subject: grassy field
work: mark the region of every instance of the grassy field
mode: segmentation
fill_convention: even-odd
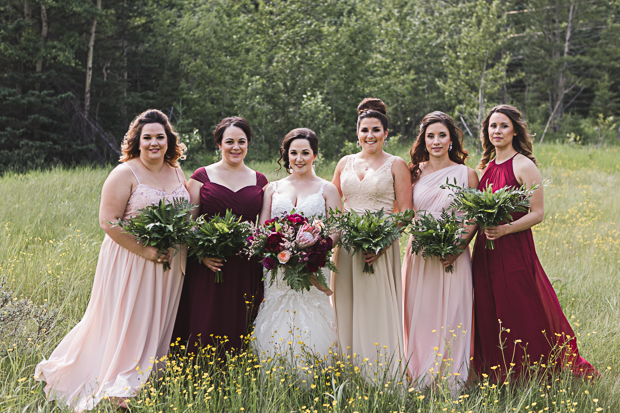
[[[232,357],[223,369],[207,355],[195,361],[180,356],[169,362],[165,372],[130,403],[132,411],[179,412],[225,411],[316,412],[577,412],[620,411],[620,216],[620,177],[619,148],[592,148],[550,144],[536,150],[543,176],[551,181],[545,192],[545,221],[534,229],[536,245],[541,261],[578,336],[581,353],[603,374],[600,380],[590,383],[562,375],[548,381],[500,385],[480,383],[453,397],[441,384],[421,392],[401,383],[378,382],[371,385],[360,377],[347,360],[328,363],[323,360],[314,360],[296,369],[272,364],[247,353]],[[0,177],[0,355],[0,412],[63,411],[45,400],[39,383],[32,378],[34,367],[81,318],[87,305],[102,236],[97,219],[100,191],[109,169],[78,168]],[[275,163],[252,163],[251,167],[265,173],[270,180],[275,178]],[[317,170],[321,176],[330,179],[335,163],[323,161]],[[99,411],[115,411],[110,403],[99,404]],[[406,159],[407,149],[395,147],[394,152]]]

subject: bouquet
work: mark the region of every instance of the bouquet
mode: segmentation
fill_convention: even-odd
[[[383,209],[375,212],[369,211],[365,211],[363,215],[359,215],[355,211],[343,212],[337,209],[335,211],[330,209],[330,217],[327,223],[335,229],[341,231],[341,235],[338,245],[344,248],[349,252],[353,251],[353,255],[360,251],[378,253],[383,249],[390,246],[394,241],[398,239],[406,227],[404,224],[409,224],[415,215],[414,211],[408,210],[402,213],[389,214],[385,214]],[[363,272],[369,274],[374,274],[374,270],[372,266],[365,262]]]
[[[124,221],[120,218],[117,223],[109,222],[114,226],[120,226],[125,232],[136,236],[138,242],[142,242],[143,246],[155,246],[158,250],[158,256],[172,248],[178,251],[177,244],[183,243],[192,226],[190,211],[196,207],[183,198],[174,198],[171,203],[166,203],[165,199],[161,199],[158,204],[154,204],[138,210],[138,214]],[[164,271],[170,269],[169,263],[164,262]]]
[[[262,264],[271,274],[271,284],[276,278],[278,269],[283,269],[283,279],[289,287],[296,291],[310,290],[313,275],[320,284],[327,288],[326,280],[320,269],[326,267],[335,271],[335,267],[329,259],[332,254],[333,242],[323,221],[317,218],[309,219],[293,211],[289,214],[266,221],[263,225],[253,225],[245,253],[250,256],[262,256]]]
[[[540,184],[533,186],[527,190],[525,183],[518,188],[510,187],[504,187],[494,192],[491,184],[483,191],[473,188],[457,186],[455,181],[453,185],[447,180],[445,185],[440,186],[443,189],[451,188],[455,192],[451,195],[454,201],[449,205],[457,210],[465,212],[465,221],[477,223],[483,231],[485,228],[498,226],[500,223],[513,221],[511,214],[517,212],[527,212],[530,206],[530,200],[534,192],[540,188]],[[493,240],[486,239],[486,249],[494,249],[494,244]]]
[[[205,220],[203,215],[196,220],[196,227],[188,234],[186,243],[190,249],[190,255],[197,256],[200,260],[205,257],[210,257],[222,259],[232,255],[236,255],[246,247],[247,239],[250,234],[250,228],[251,224],[241,221],[241,217],[236,217],[230,210],[226,210],[225,216],[223,218],[216,214],[211,220]],[[223,276],[221,270],[215,273],[215,282],[219,283],[223,282]]]
[[[461,247],[465,244],[465,240],[460,236],[467,233],[461,224],[463,220],[456,216],[454,209],[450,214],[444,209],[437,220],[432,214],[420,214],[408,228],[412,233],[413,238],[411,242],[412,252],[419,254],[421,251],[423,258],[436,257],[444,258],[448,255],[457,255],[462,251]],[[451,265],[445,268],[446,273],[453,273],[453,266]]]

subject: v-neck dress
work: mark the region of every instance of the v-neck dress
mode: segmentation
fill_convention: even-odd
[[[197,348],[219,343],[222,350],[240,349],[244,346],[241,336],[247,335],[263,298],[262,267],[259,260],[255,258],[249,260],[243,256],[232,256],[227,258],[221,270],[223,274],[223,282],[216,284],[214,272],[193,257],[189,259],[172,340],[181,339],[181,344],[188,341],[188,351],[196,353]],[[263,194],[263,187],[269,182],[263,174],[256,172],[256,184],[233,191],[226,186],[211,182],[204,166],[195,171],[191,178],[203,183],[200,192],[200,214],[209,219],[217,214],[223,216],[228,208],[244,221],[255,222],[261,210]]]

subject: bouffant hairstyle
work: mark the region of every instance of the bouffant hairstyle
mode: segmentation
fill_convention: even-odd
[[[424,116],[419,127],[420,132],[410,150],[410,154],[411,160],[409,164],[409,168],[411,172],[412,183],[414,184],[420,179],[420,163],[428,161],[430,156],[426,148],[426,133],[429,126],[436,123],[441,123],[448,129],[452,146],[452,149],[448,152],[450,160],[458,164],[464,164],[468,157],[468,153],[463,147],[463,132],[455,124],[452,118],[446,114],[440,111],[435,111]]]
[[[523,119],[521,112],[516,107],[509,105],[504,104],[493,107],[489,112],[482,124],[482,133],[481,138],[483,153],[477,169],[484,170],[490,161],[495,158],[496,153],[494,145],[491,143],[488,130],[491,116],[495,113],[502,113],[510,119],[516,136],[513,137],[512,146],[517,152],[524,155],[537,164],[536,158],[533,155],[532,137],[529,132],[527,123]]]
[[[297,139],[306,139],[309,143],[314,155],[318,155],[319,142],[315,132],[307,128],[297,128],[290,131],[283,139],[280,149],[280,157],[277,162],[279,166],[278,171],[284,167],[286,171],[290,174],[289,149],[292,142]]]
[[[241,117],[234,116],[232,117],[228,117],[221,120],[216,127],[214,131],[214,141],[217,146],[221,145],[223,138],[224,133],[226,129],[233,126],[241,129],[245,134],[249,144],[253,138],[252,130],[247,120]]]
[[[385,104],[381,99],[373,98],[365,98],[357,107],[358,114],[357,125],[356,130],[359,130],[359,126],[362,119],[367,118],[375,118],[380,120],[385,132],[389,129],[387,114],[387,108]]]
[[[178,135],[169,121],[168,117],[160,111],[155,109],[149,109],[138,115],[131,123],[121,145],[122,154],[120,158],[120,162],[125,162],[140,156],[140,138],[144,124],[158,123],[162,125],[166,133],[168,147],[163,160],[170,166],[175,168],[178,167],[178,159],[185,159],[186,145],[180,142]]]

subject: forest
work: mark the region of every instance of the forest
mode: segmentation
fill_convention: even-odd
[[[620,145],[620,0],[115,0],[2,0],[0,4],[0,172],[83,164],[102,165],[117,162],[121,141],[131,119],[147,108],[159,108],[170,117],[193,156],[213,153],[212,129],[222,117],[237,115],[248,118],[256,136],[249,155],[253,160],[272,159],[283,136],[294,127],[310,127],[320,136],[322,157],[335,158],[355,140],[356,105],[363,97],[381,97],[388,105],[391,139],[401,142],[415,138],[419,121],[429,111],[440,110],[452,116],[463,130],[469,151],[479,151],[479,126],[487,110],[499,103],[511,103],[522,110],[538,143],[543,141],[596,146]]]

